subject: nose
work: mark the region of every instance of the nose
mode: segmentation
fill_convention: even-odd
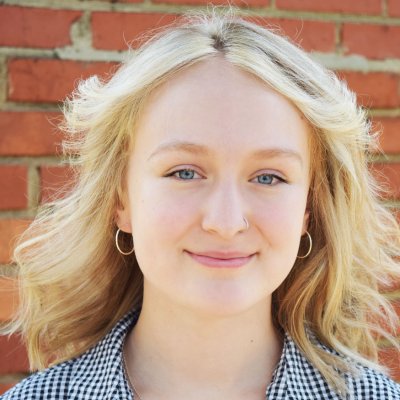
[[[216,184],[208,198],[204,203],[203,212],[202,228],[206,231],[213,232],[225,239],[229,239],[233,237],[238,233],[242,232],[248,229],[248,226],[245,219],[244,206],[243,208],[244,199],[237,185],[232,182],[225,182],[227,183]]]

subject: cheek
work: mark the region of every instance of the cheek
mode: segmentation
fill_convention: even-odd
[[[305,208],[305,201],[298,200],[303,198],[298,194],[293,193],[287,196],[278,198],[272,201],[266,202],[257,214],[257,221],[269,246],[278,249],[286,249],[288,255],[290,255],[298,250],[303,223]]]
[[[165,287],[175,288],[177,280],[182,279],[182,256],[179,252],[184,248],[183,243],[188,240],[188,226],[192,224],[198,214],[199,206],[195,202],[181,196],[168,194],[152,185],[142,186],[140,191],[136,192],[135,202],[132,206],[133,213],[132,222],[134,238],[136,235],[135,250],[138,263],[147,281],[160,288]]]
[[[260,274],[260,282],[264,282],[266,286],[265,291],[271,293],[278,288],[280,284],[284,281],[292,269],[298,255],[304,210],[303,204],[295,204],[286,199],[281,201],[268,203],[259,215],[259,227],[263,240],[260,262],[261,267]]]
[[[188,224],[192,223],[198,214],[199,206],[199,196],[183,196],[178,193],[171,193],[171,190],[165,190],[162,185],[152,184],[142,184],[131,198],[135,200],[131,206],[133,211],[132,216],[132,221],[133,231],[149,244],[157,242],[157,246],[163,247],[169,244],[168,247],[173,249],[172,243],[176,245],[179,238],[187,233],[186,229]]]

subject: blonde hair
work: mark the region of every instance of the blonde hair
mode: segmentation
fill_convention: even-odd
[[[289,333],[298,346],[332,386],[339,391],[346,391],[343,371],[356,371],[347,364],[348,360],[378,369],[376,340],[379,335],[395,343],[391,330],[382,328],[382,319],[394,332],[396,317],[390,304],[377,290],[400,278],[398,263],[395,258],[399,255],[399,228],[393,216],[381,203],[380,189],[368,170],[368,153],[377,146],[364,110],[357,106],[355,96],[334,74],[311,60],[307,54],[281,35],[238,17],[234,8],[214,7],[211,11],[189,12],[169,26],[152,33],[107,82],[94,76],[83,82],[65,103],[63,129],[68,136],[64,148],[76,173],[75,186],[65,197],[45,205],[16,247],[14,257],[18,264],[21,300],[19,312],[7,328],[8,333],[20,330],[26,340],[31,369],[40,369],[81,354],[103,337],[128,310],[140,306],[142,299],[142,275],[134,255],[123,257],[115,247],[115,211],[124,195],[123,183],[129,154],[134,141],[135,127],[148,95],[159,85],[180,70],[210,57],[221,56],[236,66],[253,74],[287,98],[304,114],[313,129],[313,173],[309,197],[310,218],[309,231],[313,239],[312,253],[306,258],[296,261],[290,274],[273,295],[273,313],[277,326]],[[312,336],[342,355],[324,351],[317,345]]]

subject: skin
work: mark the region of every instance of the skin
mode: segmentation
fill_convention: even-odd
[[[118,228],[133,235],[136,256],[144,277],[144,301],[139,321],[127,338],[125,349],[128,370],[143,400],[161,399],[265,399],[265,392],[282,352],[282,339],[273,327],[271,313],[271,295],[289,274],[298,253],[301,237],[306,231],[309,213],[306,207],[309,187],[310,152],[309,148],[310,128],[301,113],[286,99],[257,78],[219,57],[198,63],[180,72],[156,89],[148,100],[137,128],[134,147],[130,156],[126,184],[126,196],[116,214]],[[235,250],[256,255],[242,268],[208,268],[194,260],[187,252],[205,252],[211,250]],[[207,146],[210,154],[194,154],[180,150],[155,152],[162,145],[173,141],[185,141]],[[278,148],[295,152],[300,157],[269,153],[260,158],[254,157],[253,152],[265,149]],[[243,217],[250,223],[248,230]],[[189,168],[194,171],[176,171]]]

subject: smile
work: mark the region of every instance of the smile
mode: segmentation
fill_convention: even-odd
[[[200,255],[186,251],[194,260],[208,267],[213,268],[239,268],[247,264],[253,258],[255,254],[250,255],[245,257],[225,258],[224,259]]]

